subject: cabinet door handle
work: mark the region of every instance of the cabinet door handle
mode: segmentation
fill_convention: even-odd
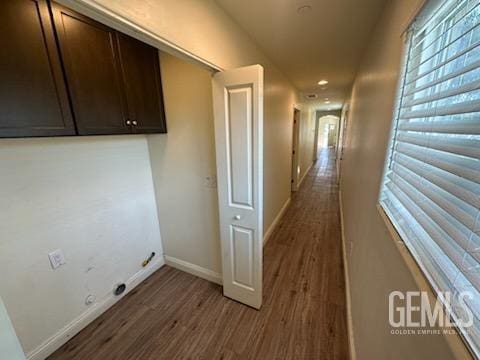
[[[133,123],[129,120],[127,120],[126,123],[126,125],[130,125]]]
[[[241,216],[239,215],[235,215],[234,218],[234,220],[241,220]]]
[[[137,125],[137,121],[133,120],[132,123],[135,127]]]

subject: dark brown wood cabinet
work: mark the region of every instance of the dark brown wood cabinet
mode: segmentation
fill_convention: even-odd
[[[133,130],[137,133],[162,133],[166,132],[165,116],[164,111],[162,88],[160,72],[158,50],[131,37],[117,32],[117,38],[127,102],[129,118],[132,122],[133,126]]]
[[[158,50],[146,44],[114,30],[106,26],[57,4],[53,4],[54,21],[57,29],[61,52],[65,65],[68,86],[72,100],[73,110],[79,134],[83,135],[104,134],[148,133],[165,132],[165,128]]]
[[[116,42],[116,32],[108,27],[54,3],[52,9],[66,74],[68,87],[72,101],[73,111],[79,135],[112,134],[125,134],[131,132],[131,127],[127,125],[128,116],[122,83],[120,67]]]
[[[2,0],[0,4],[0,35],[1,39],[0,72],[0,137],[54,136],[59,135],[75,135],[75,129],[71,112],[53,27],[46,0]]]
[[[2,0],[0,4],[0,28],[2,51],[0,59],[0,137],[123,134],[148,133],[165,133],[166,129],[158,49],[144,43],[58,4],[44,0]]]

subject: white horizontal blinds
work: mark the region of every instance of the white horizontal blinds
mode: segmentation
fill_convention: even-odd
[[[474,298],[468,301],[468,306],[475,315],[474,327],[464,334],[475,352],[480,353],[480,0],[446,0],[428,14],[421,14],[421,20],[411,27],[397,104],[396,116],[382,188],[380,202],[385,211],[436,290],[455,293],[465,290],[471,291]],[[458,310],[457,316],[461,316],[462,311]]]

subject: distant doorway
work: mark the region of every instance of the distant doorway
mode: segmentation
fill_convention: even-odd
[[[324,149],[332,148],[336,153],[338,140],[340,117],[336,115],[327,114],[327,115],[317,117],[316,126],[315,136],[314,153],[314,158],[317,159],[320,152]]]
[[[291,160],[292,164],[291,169],[291,191],[297,191],[298,185],[298,177],[299,173],[298,164],[298,149],[297,149],[299,141],[299,136],[300,114],[300,110],[294,108],[293,120],[292,129],[292,156]]]
[[[324,132],[322,142],[320,143],[320,147],[323,148],[331,148],[335,147],[336,143],[337,125],[338,124],[332,123],[328,123],[324,125]]]
[[[315,113],[315,130],[313,152],[314,162],[318,159],[321,149],[332,148],[334,156],[337,156],[337,151],[340,136],[339,135],[341,131],[340,124],[341,122],[342,110],[332,110],[327,111],[317,110]]]

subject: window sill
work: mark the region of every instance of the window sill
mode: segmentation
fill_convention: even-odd
[[[436,295],[428,279],[406,246],[383,209],[380,204],[377,204],[377,209],[390,235],[402,257],[414,280],[420,291],[423,291],[427,293],[431,303],[436,301]],[[453,334],[443,334],[456,359],[473,359],[472,353],[470,351],[462,336],[456,332]]]

